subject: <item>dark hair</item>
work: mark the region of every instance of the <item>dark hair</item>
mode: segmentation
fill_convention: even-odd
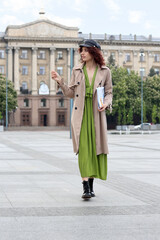
[[[89,54],[93,56],[91,57],[93,57],[95,62],[101,67],[103,65],[105,65],[105,61],[102,55],[102,54],[101,50],[95,47],[87,47]],[[82,51],[82,47],[79,48],[79,53],[83,52]]]

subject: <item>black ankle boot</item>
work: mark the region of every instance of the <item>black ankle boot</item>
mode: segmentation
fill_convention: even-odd
[[[91,194],[91,197],[95,197],[95,194],[93,190],[93,184],[94,178],[89,178],[88,180]]]
[[[82,184],[83,184],[83,188],[84,192],[83,193],[82,198],[87,199],[87,198],[91,198],[91,195],[89,186],[89,182],[87,181],[83,181]]]

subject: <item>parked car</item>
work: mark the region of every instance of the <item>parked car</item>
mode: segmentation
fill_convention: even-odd
[[[150,130],[151,126],[151,123],[145,123],[138,125],[134,126],[134,129],[137,130]]]

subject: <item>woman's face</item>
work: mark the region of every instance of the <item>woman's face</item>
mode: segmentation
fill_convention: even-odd
[[[80,54],[81,56],[82,61],[85,62],[89,61],[93,59],[92,55],[88,52],[88,48],[86,47],[82,47],[82,50]]]

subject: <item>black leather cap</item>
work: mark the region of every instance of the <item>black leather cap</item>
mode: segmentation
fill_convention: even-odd
[[[101,47],[95,40],[89,39],[87,40],[86,40],[79,45],[79,47],[95,47],[101,50]]]

